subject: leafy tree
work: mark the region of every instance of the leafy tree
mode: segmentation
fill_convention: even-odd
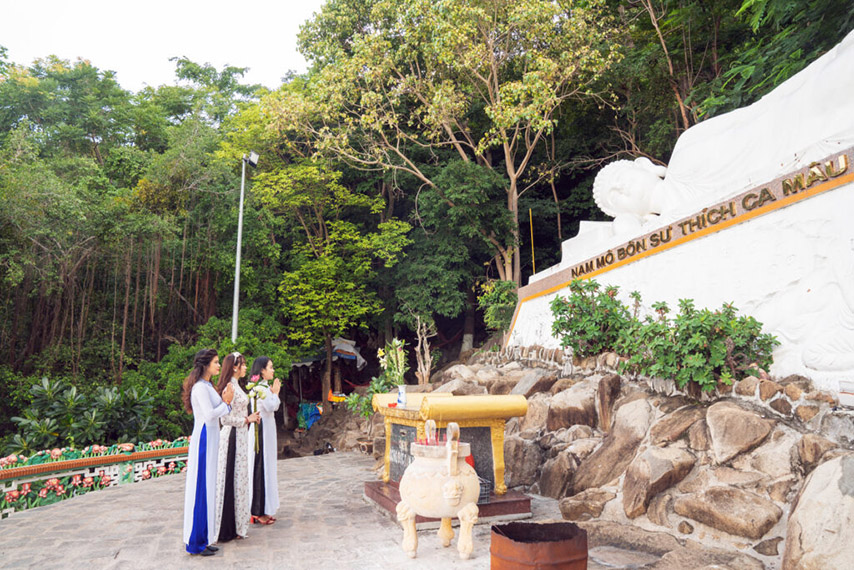
[[[750,34],[745,34],[743,42],[725,51],[721,56],[723,72],[698,93],[705,98],[700,101],[701,110],[709,116],[754,102],[836,45],[854,28],[854,5],[827,0],[812,0],[805,2],[790,2],[783,0],[742,0],[735,15],[739,24],[750,26]]]
[[[112,72],[98,70],[87,61],[80,60],[73,64],[53,56],[43,59],[37,59],[29,69],[13,65],[5,71],[5,81],[0,81],[0,143],[8,131],[24,121],[33,129],[37,129],[46,143],[44,151],[50,154],[76,154],[91,157],[101,166],[110,148],[126,143],[130,130],[130,96],[117,83]]]
[[[170,59],[176,62],[176,74],[179,79],[184,80],[195,86],[194,95],[194,101],[196,109],[206,114],[215,124],[220,124],[227,116],[236,112],[240,103],[250,101],[256,92],[261,89],[260,85],[245,85],[240,83],[240,79],[244,76],[248,68],[244,68],[226,65],[221,72],[208,63],[199,64],[184,57]]]
[[[488,328],[497,331],[507,331],[512,323],[512,319],[518,300],[515,284],[509,281],[489,281],[481,286],[481,294],[478,298],[479,306],[484,312],[484,322]]]
[[[379,201],[354,192],[339,183],[340,174],[321,162],[302,161],[256,177],[254,191],[262,203],[273,210],[288,216],[301,231],[301,243],[295,244],[292,269],[284,273],[279,290],[289,340],[308,350],[322,342],[326,346],[327,366],[322,385],[323,398],[327,397],[331,386],[332,339],[355,326],[363,326],[368,316],[379,313],[381,307],[377,294],[366,287],[373,276],[375,261],[386,266],[393,266],[409,241],[406,237],[410,224],[393,219],[381,222],[370,228],[363,228],[343,218],[346,210],[365,209],[375,214],[383,207]]]
[[[454,201],[442,194],[431,173],[414,158],[424,150],[451,149],[463,161],[476,163],[501,174],[514,237],[509,247],[486,227],[476,228],[491,245],[499,276],[521,283],[518,240],[518,200],[533,181],[525,178],[532,170],[531,156],[555,126],[556,112],[563,101],[588,93],[593,81],[616,59],[616,52],[605,39],[613,32],[603,4],[596,0],[568,5],[542,0],[509,1],[409,0],[402,2],[379,1],[373,5],[368,24],[362,11],[353,14],[349,3],[334,2],[325,19],[358,24],[347,38],[341,25],[333,26],[330,37],[323,37],[319,25],[307,26],[301,39],[306,55],[319,57],[318,68],[305,94],[309,101],[301,101],[291,93],[284,93],[274,121],[279,128],[312,136],[323,151],[358,168],[382,168],[408,173],[441,195],[452,208]]]

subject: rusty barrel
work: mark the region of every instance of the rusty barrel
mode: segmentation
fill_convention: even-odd
[[[492,526],[490,551],[491,557],[491,570],[546,569],[586,570],[588,557],[587,534],[585,530],[570,522],[537,523],[511,522]]]

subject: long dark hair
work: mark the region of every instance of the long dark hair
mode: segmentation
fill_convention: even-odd
[[[259,380],[261,380],[261,371],[266,368],[267,364],[272,360],[268,357],[264,356],[259,356],[254,359],[252,364],[251,371],[248,376],[250,381],[255,375],[259,375]]]
[[[239,366],[245,363],[245,357],[241,354],[237,352],[227,354],[223,361],[219,379],[216,389],[221,396],[224,389],[234,375],[234,368]]]
[[[189,413],[192,413],[191,391],[196,382],[200,379],[211,362],[218,354],[215,349],[202,349],[194,356],[193,368],[183,383],[182,398],[185,410]]]

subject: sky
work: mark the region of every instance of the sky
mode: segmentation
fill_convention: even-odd
[[[300,25],[321,9],[324,0],[258,0],[251,2],[212,0],[145,0],[141,2],[124,0],[0,0],[0,45],[8,49],[7,60],[27,67],[34,59],[51,55],[73,62],[80,58],[88,60],[98,69],[115,71],[118,82],[125,89],[136,92],[145,86],[172,85],[176,83],[175,64],[170,58],[184,56],[197,63],[209,63],[220,70],[226,65],[250,68],[242,83],[259,83],[272,89],[280,86],[281,78],[290,70],[304,73],[307,64],[297,50],[297,35]]]

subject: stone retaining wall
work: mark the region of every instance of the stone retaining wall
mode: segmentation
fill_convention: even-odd
[[[844,445],[854,444],[854,432],[846,434],[844,427],[837,426],[838,418],[849,416],[845,408],[840,408],[838,396],[831,392],[813,389],[811,380],[795,374],[775,381],[764,372],[760,371],[761,377],[747,377],[735,382],[730,386],[719,385],[714,392],[693,392],[678,388],[672,379],[664,379],[640,377],[631,379],[653,392],[668,396],[684,396],[708,403],[724,398],[734,398],[750,404],[776,418],[800,422],[820,433],[830,430],[833,440]],[[571,349],[549,348],[534,346],[509,346],[497,351],[476,353],[470,358],[469,363],[499,367],[514,361],[527,368],[540,368],[557,372],[559,378],[598,373],[618,373],[619,356],[612,352],[582,359],[573,358]],[[854,428],[854,420],[844,422]]]

